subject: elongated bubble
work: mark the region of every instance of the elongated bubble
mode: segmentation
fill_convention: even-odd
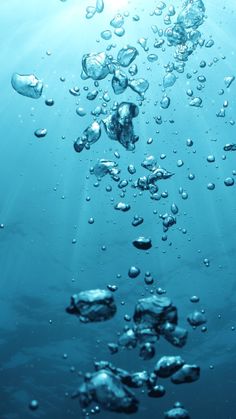
[[[28,75],[21,75],[17,73],[12,74],[11,82],[12,86],[16,92],[24,96],[36,99],[40,98],[42,94],[43,88],[43,84],[41,80],[37,79],[37,77],[36,76],[32,74]]]

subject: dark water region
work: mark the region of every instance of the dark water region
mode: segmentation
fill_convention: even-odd
[[[1,380],[0,419],[43,418],[47,419],[92,418],[110,419],[120,417],[182,419],[235,419],[235,397],[236,351],[235,327],[236,303],[235,267],[236,195],[235,85],[235,6],[232,0],[217,4],[209,0],[179,0],[175,2],[132,0],[55,0],[13,1],[1,0],[0,8],[2,38],[0,176],[0,264],[1,268],[0,319],[0,363]]]

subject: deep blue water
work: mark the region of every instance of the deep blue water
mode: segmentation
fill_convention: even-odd
[[[203,24],[198,28],[204,41],[214,40],[213,47],[197,46],[186,62],[183,74],[173,71],[178,78],[173,86],[165,89],[171,100],[168,110],[160,108],[160,101],[164,93],[162,82],[166,65],[174,60],[174,48],[165,44],[163,50],[152,47],[158,35],[151,28],[152,24],[164,30],[168,27],[163,21],[170,2],[160,16],[150,16],[159,2],[138,0],[104,0],[104,11],[90,19],[85,18],[86,8],[96,1],[80,0],[33,0],[0,0],[1,31],[1,56],[0,227],[1,302],[0,307],[0,374],[1,380],[0,419],[26,419],[31,418],[66,419],[83,417],[78,401],[69,397],[82,381],[78,373],[93,372],[93,360],[106,360],[129,371],[151,370],[162,355],[182,355],[186,361],[201,366],[201,377],[197,382],[176,386],[168,380],[161,380],[167,391],[162,399],[151,399],[139,389],[134,391],[140,401],[139,412],[133,415],[138,419],[164,417],[164,411],[171,409],[175,401],[180,401],[189,412],[191,419],[232,419],[236,417],[235,387],[236,363],[235,315],[236,291],[235,279],[236,261],[235,239],[236,225],[236,185],[226,186],[224,180],[229,177],[236,180],[236,151],[224,151],[225,144],[235,142],[236,81],[228,89],[223,79],[228,76],[235,76],[235,5],[233,0],[224,3],[205,0],[206,14]],[[189,331],[187,345],[177,349],[162,338],[156,343],[156,357],[146,362],[140,359],[138,349],[122,350],[112,356],[106,344],[117,341],[117,335],[127,323],[124,319],[125,313],[132,317],[137,299],[156,291],[157,287],[164,289],[178,309],[179,323]],[[138,67],[137,77],[146,77],[150,85],[142,100],[129,88],[118,97],[112,92],[111,75],[99,82],[99,93],[95,101],[87,101],[85,87],[93,91],[94,81],[80,79],[82,58],[84,54],[104,51],[111,42],[115,46],[108,53],[114,55],[127,44],[135,46],[139,53],[135,61]],[[139,115],[134,120],[134,129],[139,138],[134,151],[127,151],[119,142],[109,139],[103,130],[99,141],[80,154],[74,152],[73,143],[93,120],[92,109],[104,103],[108,113],[114,101],[128,101],[139,105]],[[123,198],[117,184],[107,175],[99,181],[88,170],[101,158],[115,160],[121,170],[121,179],[135,179],[148,173],[140,164],[149,155],[154,155],[161,166],[175,174],[169,179],[158,181],[159,194],[168,190],[168,196],[153,201],[149,192],[132,188],[130,181]],[[106,289],[108,284],[118,285],[118,290],[114,294],[117,306],[117,315],[107,322],[82,324],[76,316],[69,315],[65,310],[73,293],[94,288]],[[18,94],[11,86],[11,77],[14,72],[21,74],[35,74],[44,84],[43,96],[37,100]],[[99,36],[103,30],[113,30],[109,23],[117,12],[126,12],[123,37],[113,36],[107,41]],[[196,309],[205,310],[207,331],[193,330],[187,322],[187,315]],[[177,223],[167,231],[167,240],[162,240],[163,230],[161,214],[169,213],[173,201],[178,206]],[[131,242],[138,236],[151,237],[153,246],[148,252],[136,249]],[[188,88],[203,100],[200,107],[189,106]],[[139,266],[141,273],[136,279],[130,279],[127,273],[131,265]],[[102,410],[97,417],[108,419],[127,416]],[[128,203],[132,208],[126,212],[116,211],[113,206],[118,202]],[[131,224],[135,213],[145,218],[143,224],[135,228]],[[145,271],[152,272],[155,284],[147,286],[144,281]],[[35,137],[34,130],[45,127],[49,133],[43,138]],[[144,51],[137,42],[140,37],[147,38],[148,51]],[[36,399],[40,406],[34,412],[28,408],[31,399]],[[170,19],[174,23],[183,2],[175,2],[176,15]],[[68,90],[76,86],[80,87],[80,96],[73,96]],[[128,164],[134,164],[138,172],[131,176],[127,170]],[[148,62],[147,54],[158,54],[157,62]],[[87,111],[83,118],[75,112],[79,105]],[[55,103],[53,107],[45,106],[45,98],[53,98]],[[192,295],[198,295],[201,301],[196,304],[189,302]],[[109,92],[111,102],[104,102],[103,91]],[[182,187],[189,195],[184,200],[178,190]],[[221,108],[225,109],[225,117],[216,117]],[[158,125],[153,118],[160,115],[163,123]],[[210,164],[207,160],[208,155],[214,155],[215,161]],[[193,140],[192,148],[185,145],[188,138]],[[207,188],[209,181],[215,184],[214,191]],[[201,84],[197,78],[203,75],[207,80]],[[179,168],[177,162],[180,158],[185,163]],[[95,219],[93,224],[87,223],[91,216]],[[108,185],[112,186],[112,192],[105,190]],[[209,259],[209,266],[204,265],[204,259]],[[196,175],[194,179],[189,179],[189,173]],[[203,60],[207,66],[199,67]],[[117,151],[121,158],[113,156]],[[137,14],[141,20],[133,19]]]

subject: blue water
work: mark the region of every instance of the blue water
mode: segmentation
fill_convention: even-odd
[[[164,51],[152,48],[156,37],[150,26],[166,29],[162,16],[150,16],[158,2],[141,0],[119,1],[105,0],[104,12],[88,20],[85,16],[87,6],[93,6],[93,0],[50,0],[0,0],[1,33],[1,58],[0,225],[0,275],[1,281],[0,302],[0,419],[26,419],[30,418],[65,419],[83,417],[78,400],[72,400],[70,396],[83,380],[78,374],[93,371],[93,360],[106,360],[129,371],[150,370],[162,355],[182,355],[187,363],[195,363],[201,367],[201,376],[198,382],[177,386],[165,379],[166,396],[161,399],[150,399],[139,389],[135,392],[140,401],[139,411],[133,416],[139,419],[164,417],[164,411],[171,409],[176,401],[181,401],[193,419],[234,419],[236,410],[235,393],[236,313],[235,258],[236,204],[235,184],[227,187],[223,182],[228,176],[235,179],[236,151],[226,152],[222,149],[226,143],[235,143],[236,81],[227,89],[223,77],[235,75],[235,3],[231,0],[226,3],[204,0],[207,18],[199,28],[205,40],[214,39],[212,48],[198,46],[186,63],[184,73],[174,73],[178,76],[175,86],[165,89],[172,102],[167,110],[160,108],[163,86],[164,65],[173,60],[174,48],[166,46]],[[93,80],[80,80],[82,54],[104,51],[111,42],[117,45],[109,52],[114,55],[128,43],[138,48],[138,77],[147,78],[150,84],[134,123],[135,131],[140,137],[134,152],[125,150],[119,143],[109,139],[104,131],[99,141],[78,155],[74,150],[73,142],[92,121],[91,111],[100,103],[104,91],[108,91],[111,97],[110,108],[114,100],[141,103],[136,93],[128,88],[119,98],[113,95],[109,77],[99,83],[99,95],[94,102],[87,101],[84,86],[94,90]],[[115,355],[110,354],[107,344],[115,341],[125,325],[124,314],[132,316],[137,300],[159,287],[163,288],[179,310],[179,324],[189,330],[188,342],[184,348],[176,348],[162,338],[157,342],[155,358],[149,361],[140,360],[137,349],[121,350]],[[99,181],[88,171],[100,158],[115,160],[122,171],[121,178],[134,179],[146,173],[140,164],[147,155],[154,155],[159,163],[175,175],[158,183],[159,192],[168,191],[168,197],[156,201],[151,199],[148,191],[139,192],[128,185],[124,198],[120,197],[121,190],[108,176]],[[117,305],[117,315],[104,323],[83,324],[65,311],[71,295],[82,290],[97,288],[105,289],[109,283],[119,286],[114,295]],[[37,101],[20,95],[11,87],[11,77],[14,72],[21,74],[34,74],[44,82],[43,96]],[[125,19],[125,34],[121,38],[113,34],[111,41],[104,41],[99,34],[106,29],[113,30],[109,23],[118,11],[130,13]],[[206,310],[207,331],[193,330],[187,323],[187,315],[197,308]],[[168,230],[166,242],[162,240],[163,230],[159,215],[169,212],[173,201],[178,207],[177,223]],[[137,250],[131,243],[138,235],[152,237],[153,248],[148,252]],[[200,108],[189,106],[188,89],[203,100]],[[141,275],[132,281],[127,274],[131,265],[141,268]],[[131,204],[131,210],[124,213],[115,210],[114,205],[121,201]],[[105,419],[127,416],[102,410],[98,417]],[[155,280],[151,287],[144,284],[144,273],[150,270]],[[144,223],[135,229],[131,224],[134,214],[144,217]],[[45,127],[48,132],[45,138],[35,138],[34,130]],[[136,41],[142,37],[147,38],[148,52],[144,51]],[[202,90],[197,90],[199,74],[207,77]],[[132,163],[138,168],[136,175],[130,176],[126,168]],[[80,87],[80,96],[74,97],[68,90],[76,86]],[[216,117],[224,102],[228,101],[224,117]],[[87,113],[83,118],[76,114],[77,106],[83,106]],[[33,398],[40,404],[35,412],[28,408]],[[149,53],[156,53],[159,59],[151,64],[147,59]],[[55,104],[51,108],[45,105],[45,98],[54,98]],[[190,302],[192,294],[201,297],[197,306]],[[161,114],[163,123],[158,126],[153,118]],[[188,199],[182,199],[179,187],[188,192]],[[215,162],[207,163],[208,155],[215,155]],[[188,138],[193,139],[193,147],[185,146]],[[215,184],[214,191],[207,188],[209,181]],[[202,60],[206,60],[206,68],[198,67]],[[176,10],[181,7],[181,1],[175,1]],[[179,159],[183,160],[184,166],[176,166]],[[196,176],[193,180],[188,179],[189,172]],[[141,18],[136,22],[132,19],[136,14]],[[113,154],[117,151],[121,155],[118,160]],[[108,185],[112,186],[112,192],[105,191]],[[87,223],[90,217],[94,218],[94,224]],[[206,258],[210,261],[208,267],[203,263]]]

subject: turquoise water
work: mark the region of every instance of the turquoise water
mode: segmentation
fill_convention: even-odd
[[[164,21],[171,3],[162,8],[159,2],[104,0],[104,11],[86,19],[86,7],[94,6],[95,0],[8,1],[2,0],[0,4],[1,30],[1,97],[0,188],[1,196],[0,211],[1,321],[0,325],[1,381],[0,415],[2,419],[55,418],[67,419],[85,417],[78,401],[70,396],[83,381],[83,374],[94,371],[93,362],[105,360],[130,372],[146,370],[150,373],[163,355],[181,355],[187,364],[197,364],[201,369],[200,379],[194,383],[175,385],[168,379],[157,380],[167,389],[164,398],[148,398],[146,389],[131,389],[139,400],[139,410],[134,415],[137,419],[161,417],[179,400],[188,411],[191,419],[235,419],[235,267],[236,196],[235,185],[227,186],[226,178],[236,179],[236,151],[224,151],[225,144],[235,144],[235,80],[227,87],[225,77],[235,77],[235,4],[230,0],[226,4],[205,0],[204,21],[197,29],[201,34],[180,73],[176,68],[175,46],[169,46],[167,36],[160,31],[173,26],[183,6],[181,1],[174,2],[176,13]],[[187,344],[179,349],[161,337],[155,345],[156,354],[151,360],[142,360],[139,355],[139,345],[133,349],[119,348],[118,354],[111,355],[107,344],[117,340],[125,325],[132,327],[134,309],[138,299],[163,292],[178,309],[179,325],[188,331]],[[121,95],[115,95],[111,86],[112,72],[96,86],[91,78],[81,80],[82,58],[86,54],[103,52],[112,44],[107,53],[116,59],[118,51],[128,44],[139,51],[134,63],[139,67],[136,77],[149,81],[149,87],[143,95],[138,95],[129,86]],[[133,150],[126,150],[120,142],[110,139],[102,124],[102,134],[98,141],[80,153],[75,153],[73,143],[93,121],[91,113],[99,104],[110,115],[114,101],[135,103],[139,109],[139,115],[133,119],[134,133],[140,137]],[[107,321],[84,324],[65,311],[73,294],[90,289],[106,289],[109,284],[119,287],[113,294],[117,308],[116,315]],[[158,191],[154,197],[151,191],[133,187],[138,178],[151,174],[140,164],[149,155],[155,156],[158,165],[173,174],[170,178],[157,180]],[[12,73],[35,76],[44,83],[41,98],[35,99],[16,93],[11,84]],[[124,192],[109,174],[98,180],[91,170],[101,158],[116,162],[120,170],[120,179],[129,181]],[[186,317],[195,310],[205,310],[207,323],[194,329],[189,324]],[[124,16],[124,34],[118,37],[110,23],[118,12]],[[152,239],[152,248],[148,251],[136,249],[132,243],[139,235]],[[167,70],[176,76],[174,86],[164,88],[162,82]],[[175,217],[176,223],[163,232],[163,217],[166,213]],[[125,413],[116,413],[101,409],[99,418],[127,417]],[[129,278],[128,271],[131,266],[137,266],[142,271],[137,278]],[[113,209],[119,201],[131,206],[124,212]],[[92,102],[86,98],[88,92],[98,88],[98,95]],[[145,219],[141,225],[134,227],[132,223],[135,214]],[[167,110],[160,106],[164,94],[171,99]],[[148,270],[155,281],[148,286],[143,279]],[[189,105],[194,96],[203,101],[199,107]],[[47,128],[46,137],[36,137],[34,131]],[[100,35],[105,30],[111,30],[111,39],[105,40]],[[156,39],[165,41],[161,48],[153,47]],[[132,163],[137,172],[131,175],[126,168]],[[178,214],[171,213],[171,203],[178,205]],[[190,298],[195,295],[201,299],[198,303],[191,303]],[[37,409],[28,406],[33,399],[38,401]],[[47,106],[44,100],[53,98],[54,106]],[[146,38],[146,50],[137,41]],[[84,108],[84,116],[78,116],[78,107]],[[131,77],[127,67],[121,67],[122,72]],[[101,113],[96,119],[100,122],[106,115]],[[161,117],[162,124],[156,123],[156,116]]]

